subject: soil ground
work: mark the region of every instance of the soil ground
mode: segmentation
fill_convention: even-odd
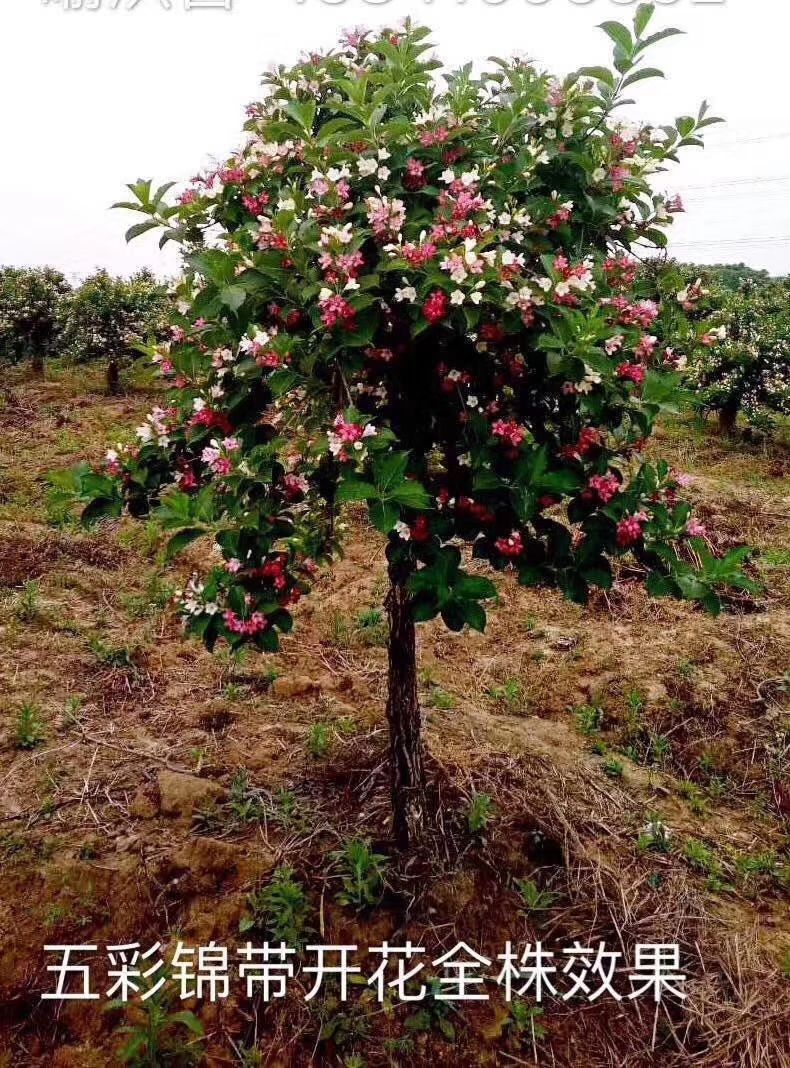
[[[352,513],[347,555],[298,609],[296,631],[273,658],[213,656],[185,639],[168,602],[205,554],[199,544],[173,565],[163,564],[163,537],[155,525],[123,520],[85,533],[47,496],[46,472],[100,456],[153,402],[143,389],[108,399],[99,373],[52,370],[44,380],[7,375],[0,397],[0,1065],[104,1066],[122,1063],[123,1051],[161,1024],[152,1064],[382,1065],[763,1066],[790,1064],[790,931],[786,819],[790,805],[790,452],[780,443],[721,441],[711,428],[684,418],[664,425],[653,448],[696,479],[691,492],[718,548],[747,543],[759,550],[753,566],[767,592],[735,602],[716,620],[685,604],[650,600],[627,570],[585,609],[505,580],[485,634],[453,636],[437,625],[420,628],[421,683],[431,780],[432,828],[426,848],[404,860],[389,843],[384,692],[386,674],[383,546]],[[52,986],[44,944],[96,944],[91,981],[107,990],[105,945],[139,941],[144,946],[237,945],[271,935],[285,913],[271,901],[283,868],[302,892],[294,924],[308,941],[366,946],[412,940],[433,960],[460,941],[493,958],[509,940],[555,947],[604,941],[630,958],[638,941],[681,944],[686,1002],[551,1000],[510,1013],[496,991],[480,1003],[377,1004],[371,990],[356,985],[347,1004],[330,985],[309,1003],[300,975],[285,998],[268,1006],[233,982],[229,997],[214,1004],[155,996],[148,1007],[40,999]],[[348,872],[339,853],[360,838],[382,857],[383,887],[371,876],[372,906],[361,909],[339,901]]]

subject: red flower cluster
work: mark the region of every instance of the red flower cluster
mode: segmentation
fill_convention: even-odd
[[[448,317],[450,310],[450,302],[447,294],[440,290],[436,290],[428,298],[423,309],[423,314],[429,323],[436,324],[443,321]]]
[[[621,489],[621,483],[614,475],[609,474],[604,476],[598,475],[592,477],[589,481],[589,490],[593,492],[601,503],[605,505],[609,504],[614,497]]]
[[[492,428],[492,434],[504,443],[515,449],[521,446],[527,435],[526,429],[514,422],[507,422],[500,420],[495,423]]]
[[[356,311],[345,298],[338,295],[333,295],[321,303],[322,317],[323,324],[330,330],[340,326],[352,333],[356,326]]]
[[[496,548],[500,554],[510,559],[515,559],[523,555],[524,551],[524,547],[521,534],[517,531],[513,531],[508,537],[499,538],[495,543]]]
[[[617,527],[617,533],[616,537],[617,543],[620,548],[629,548],[641,541],[643,536],[643,524],[647,522],[648,517],[642,513],[628,517],[620,521]]]

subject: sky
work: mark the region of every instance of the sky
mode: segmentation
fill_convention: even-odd
[[[432,28],[441,58],[450,64],[519,52],[557,75],[608,60],[609,41],[595,26],[606,19],[631,20],[637,0],[166,0],[0,0],[0,264],[57,266],[75,280],[101,266],[122,274],[147,265],[163,276],[177,270],[177,252],[160,252],[151,234],[127,246],[122,235],[135,218],[109,206],[126,195],[125,183],[141,177],[183,181],[239,145],[245,104],[259,97],[260,73],[273,62],[291,62],[303,49],[329,47],[344,28],[392,24],[408,14]],[[790,2],[777,0],[658,0],[654,27],[677,26],[686,32],[657,46],[650,62],[667,72],[666,80],[638,84],[632,116],[659,124],[695,110],[704,97],[727,124],[710,128],[707,150],[688,149],[680,165],[659,180],[656,188],[683,195],[688,210],[675,224],[670,248],[679,258],[699,262],[742,262],[777,273],[790,273],[790,113],[787,80]]]

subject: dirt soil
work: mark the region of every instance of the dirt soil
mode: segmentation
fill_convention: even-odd
[[[753,566],[767,592],[735,601],[715,620],[685,604],[650,600],[627,570],[586,609],[504,579],[486,634],[454,636],[435,624],[420,628],[420,680],[430,766],[432,827],[424,849],[399,858],[389,839],[384,698],[386,668],[383,546],[352,512],[347,555],[298,609],[296,630],[274,657],[211,655],[184,638],[169,597],[206,558],[200,544],[171,566],[162,562],[163,537],[155,525],[123,520],[85,533],[48,494],[44,475],[85,457],[96,461],[153,403],[143,390],[110,399],[101,393],[101,373],[51,371],[44,381],[9,375],[0,394],[0,1057],[0,1065],[96,1067],[123,1063],[124,1050],[162,1025],[146,1064],[362,1065],[769,1066],[790,1064],[790,871],[785,820],[790,810],[790,452],[779,443],[723,441],[709,428],[685,419],[665,425],[653,448],[696,479],[691,491],[718,549],[748,542],[759,551]],[[479,1003],[379,1004],[361,985],[343,1005],[331,983],[310,1003],[300,974],[284,999],[268,1005],[232,980],[229,997],[215,1003],[154,997],[148,1006],[41,999],[54,985],[44,944],[98,945],[91,971],[94,989],[108,989],[106,945],[135,941],[169,955],[177,944],[236,946],[274,931],[270,889],[286,867],[304,894],[300,924],[307,941],[368,946],[412,940],[433,960],[462,940],[491,959],[510,941],[555,947],[603,942],[631,958],[636,942],[680,943],[688,997],[684,1002],[551,1000],[517,1017],[495,992]],[[356,839],[369,839],[385,879],[366,909],[339,902],[345,869],[338,853]]]

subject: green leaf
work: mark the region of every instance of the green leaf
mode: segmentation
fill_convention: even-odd
[[[497,589],[493,582],[486,578],[465,574],[461,574],[453,587],[453,594],[463,599],[476,601],[495,598],[497,594]]]
[[[636,36],[641,38],[644,31],[647,27],[653,16],[655,11],[655,5],[652,3],[645,3],[638,6],[634,20],[634,28]]]
[[[200,527],[191,527],[178,532],[169,540],[165,554],[166,561],[172,560],[194,541],[206,533],[205,529]]]
[[[401,505],[418,510],[424,510],[430,508],[432,503],[430,495],[419,482],[408,480],[391,491],[391,498]]]
[[[665,73],[656,68],[643,68],[628,76],[623,83],[623,89],[637,82],[654,78],[665,78]]]
[[[376,487],[369,483],[361,480],[347,478],[342,480],[339,484],[337,492],[337,500],[341,502],[369,501],[377,498],[378,494]]]
[[[226,285],[220,292],[220,301],[225,305],[236,311],[244,304],[247,296],[246,290],[242,286],[236,285]]]
[[[633,47],[633,43],[631,34],[627,27],[620,23],[615,21],[606,21],[597,27],[602,29],[623,51],[627,55],[631,54]]]
[[[399,518],[399,510],[397,506],[388,502],[381,500],[377,500],[370,503],[369,508],[370,519],[374,527],[382,534],[389,534],[393,529]]]
[[[131,227],[126,231],[125,239],[127,243],[148,232],[159,227],[160,223],[155,220],[146,220],[146,221],[136,224]]]
[[[315,101],[307,101],[303,102],[292,100],[286,104],[285,110],[291,116],[303,130],[311,136],[317,108]]]
[[[469,627],[481,633],[485,631],[487,619],[486,613],[482,606],[476,601],[467,601],[464,606],[466,622]]]
[[[589,67],[584,67],[579,70],[578,74],[585,77],[591,77],[602,82],[614,90],[616,83],[615,75],[607,68],[602,66],[591,66]]]

